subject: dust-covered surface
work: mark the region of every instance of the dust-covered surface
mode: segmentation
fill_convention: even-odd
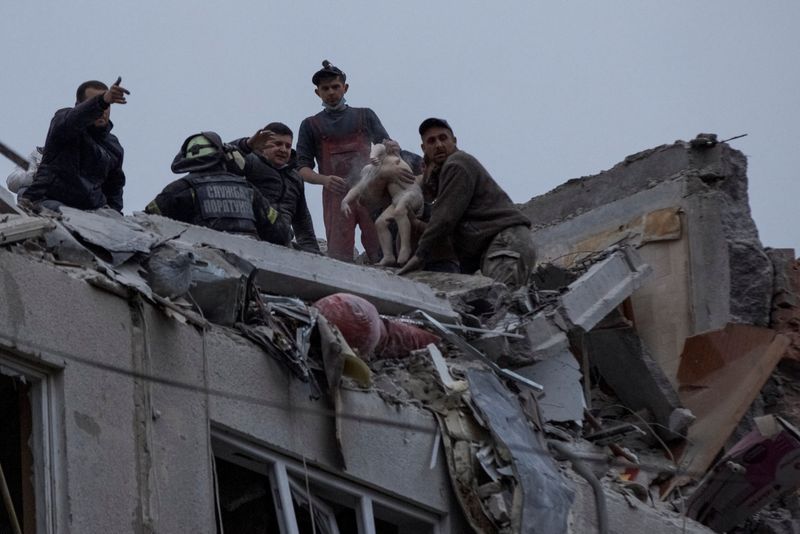
[[[360,428],[345,411],[350,393],[360,393],[397,414],[428,413],[438,428],[433,444],[413,453],[432,467],[444,461],[459,508],[451,510],[478,532],[614,531],[638,533],[640,524],[655,532],[708,531],[685,514],[693,502],[716,499],[699,485],[713,467],[751,431],[756,417],[773,413],[796,425],[800,422],[800,367],[797,363],[798,305],[797,263],[793,251],[765,251],[760,244],[747,204],[746,159],[723,143],[700,149],[690,143],[677,143],[634,155],[607,173],[573,181],[526,205],[536,224],[533,234],[566,236],[543,253],[527,287],[515,292],[482,276],[419,273],[410,279],[364,266],[356,266],[140,214],[126,218],[103,210],[34,216],[14,212],[0,218],[0,247],[23,260],[47,265],[119,299],[151,308],[165,321],[207,331],[220,331],[244,344],[253,344],[280,366],[307,396],[326,404],[332,417],[329,457],[345,472],[356,438],[342,433]],[[742,532],[797,532],[796,494],[789,491],[767,498],[738,529]],[[366,301],[364,317],[327,317],[313,302],[336,293]],[[612,206],[644,193],[651,195],[640,213],[613,214]],[[708,288],[700,282],[713,279],[720,297],[703,308]],[[800,486],[795,474],[786,487]],[[364,327],[375,337],[365,343]],[[3,295],[9,307],[15,296]]]

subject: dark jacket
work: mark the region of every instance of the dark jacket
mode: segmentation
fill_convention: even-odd
[[[101,94],[72,107],[58,110],[53,117],[46,140],[42,161],[31,185],[21,196],[31,201],[54,200],[77,209],[97,209],[106,205],[121,212],[123,205],[123,188],[125,184],[125,176],[122,170],[123,150],[116,136],[110,133],[113,126],[110,122],[105,128],[100,129],[93,126],[93,122],[100,117],[107,107]]]
[[[161,193],[145,208],[145,212],[162,215],[176,220],[225,232],[250,235],[278,245],[288,245],[291,239],[290,229],[283,222],[277,210],[273,209],[268,200],[261,195],[258,190],[242,177],[222,170],[210,170],[202,172],[193,172],[167,185]],[[208,192],[208,186],[213,186],[212,190]]]
[[[427,260],[440,240],[451,236],[453,246],[465,273],[478,266],[481,257],[491,241],[500,231],[512,226],[523,225],[530,227],[531,223],[522,213],[476,158],[462,151],[458,151],[448,157],[440,169],[431,172],[430,181],[436,188],[436,196],[432,209],[431,218],[419,242],[416,255]]]
[[[296,154],[294,150],[288,164],[284,167],[279,169],[261,155],[251,151],[244,137],[231,143],[246,155],[244,172],[246,179],[258,189],[271,203],[279,212],[285,224],[293,229],[295,239],[299,248],[309,252],[320,253],[311,215],[306,200],[303,180],[297,172]]]

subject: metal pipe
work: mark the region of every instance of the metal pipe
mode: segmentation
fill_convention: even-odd
[[[29,163],[27,160],[12,149],[0,142],[0,153],[17,165],[27,171],[29,167]]]

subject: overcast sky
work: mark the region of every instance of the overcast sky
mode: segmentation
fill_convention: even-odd
[[[73,105],[76,86],[88,78],[111,82],[120,74],[131,93],[128,104],[111,108],[115,131],[125,148],[125,213],[142,209],[174,176],[168,167],[185,136],[203,130],[216,130],[226,139],[245,136],[272,120],[285,122],[296,132],[302,119],[322,109],[309,78],[326,57],[348,74],[350,105],[374,108],[389,133],[405,147],[419,152],[418,122],[431,115],[448,118],[463,149],[479,158],[515,201],[522,202],[548,191],[567,180],[608,169],[632,153],[704,132],[716,132],[723,138],[745,133],[749,136],[731,143],[749,157],[750,203],[764,245],[800,249],[799,201],[800,61],[800,3],[795,0],[757,2],[744,0],[667,2],[574,0],[539,2],[434,1],[343,1],[229,2],[139,0],[135,2],[0,0],[1,69],[0,140],[24,155],[44,140],[54,110]],[[306,186],[317,235],[323,235],[319,186]],[[0,179],[14,166],[0,157]]]

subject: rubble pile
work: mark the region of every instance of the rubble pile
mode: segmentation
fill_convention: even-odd
[[[399,278],[390,271],[357,266],[145,214],[124,217],[110,210],[85,212],[63,207],[61,215],[32,217],[6,205],[0,219],[0,247],[50,265],[100,289],[129,300],[149,303],[170,319],[202,330],[221,329],[252,342],[307,386],[307,395],[331,409],[340,469],[347,470],[342,420],[342,392],[371,392],[399,411],[421,406],[439,423],[433,451],[420,451],[434,467],[441,446],[462,516],[476,533],[519,533],[645,531],[723,532],[797,524],[800,453],[800,389],[793,384],[800,371],[800,280],[793,250],[763,250],[748,210],[745,157],[724,143],[676,143],[629,157],[611,171],[573,181],[526,204],[540,258],[528,286],[515,292],[483,276],[422,272]]]

